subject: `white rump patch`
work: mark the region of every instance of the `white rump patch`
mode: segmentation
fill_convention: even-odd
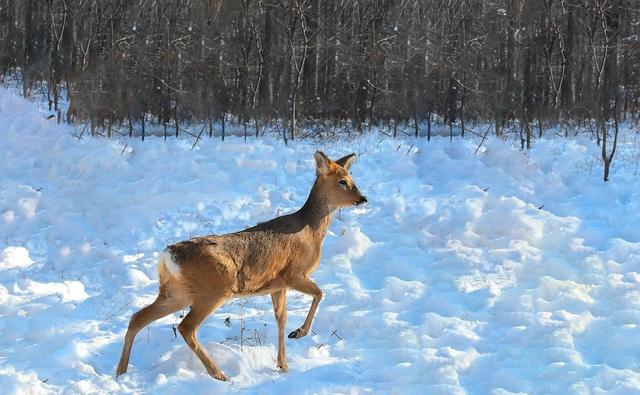
[[[171,253],[167,248],[160,253],[159,260],[159,265],[164,264],[167,269],[171,274],[177,278],[181,278],[180,267],[176,262],[173,257]]]

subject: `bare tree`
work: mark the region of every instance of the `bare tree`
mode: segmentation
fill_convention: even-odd
[[[506,137],[515,131],[525,148],[534,145],[533,125],[537,122],[539,138],[545,125],[561,122],[588,125],[595,119],[596,143],[605,145],[604,166],[609,169],[616,140],[615,125],[625,119],[636,119],[640,104],[640,11],[633,0],[554,0],[532,1],[500,0],[360,0],[348,2],[333,0],[243,0],[235,2],[195,0],[158,0],[133,3],[113,0],[8,0],[0,10],[0,71],[6,75],[22,74],[22,93],[26,96],[45,91],[52,111],[60,110],[60,92],[66,89],[68,102],[67,120],[90,121],[93,132],[108,135],[122,126],[133,136],[137,125],[157,124],[173,135],[189,134],[193,123],[206,123],[211,137],[217,120],[223,131],[227,122],[254,123],[256,133],[272,124],[287,141],[298,137],[304,120],[364,132],[363,125],[387,127],[396,135],[403,126],[419,136],[424,125],[429,139],[433,122],[447,124],[451,133],[467,134],[468,122],[495,122],[495,135]]]

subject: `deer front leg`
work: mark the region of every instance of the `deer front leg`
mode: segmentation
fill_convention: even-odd
[[[287,285],[293,289],[312,296],[313,300],[310,309],[302,326],[289,334],[288,337],[294,339],[298,339],[307,335],[309,331],[317,308],[322,298],[322,292],[318,286],[310,279],[302,277],[303,278],[297,278],[291,279]]]
[[[286,361],[284,332],[287,319],[286,310],[286,288],[278,291],[271,293],[275,316],[278,327],[278,345],[277,364],[280,369],[285,372],[288,371],[288,365]]]

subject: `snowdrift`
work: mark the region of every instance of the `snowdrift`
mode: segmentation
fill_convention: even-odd
[[[639,150],[632,133],[625,133],[609,184],[601,181],[597,149],[591,141],[556,139],[537,141],[529,155],[500,140],[488,140],[475,155],[478,140],[393,140],[379,135],[347,141],[298,142],[286,148],[281,141],[266,139],[201,140],[193,151],[191,141],[76,139],[70,129],[45,120],[33,104],[0,89],[0,387],[3,393],[234,393],[240,391],[263,394],[393,393],[398,394],[640,394],[640,187],[636,169]],[[351,172],[371,203],[336,215],[326,240],[322,262],[314,278],[325,293],[313,326],[314,334],[286,344],[290,371],[282,375],[275,367],[277,332],[269,297],[233,301],[212,315],[199,331],[200,340],[231,381],[223,384],[212,379],[174,330],[179,313],[155,322],[137,336],[128,373],[116,381],[113,377],[130,314],[153,300],[157,286],[155,257],[167,244],[196,235],[234,231],[301,207],[314,178],[313,152],[318,148],[335,158],[354,151],[360,155]],[[299,327],[311,298],[289,291],[287,332]]]

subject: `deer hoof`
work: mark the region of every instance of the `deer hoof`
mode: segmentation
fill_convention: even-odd
[[[288,370],[288,366],[287,362],[283,362],[278,364],[279,369],[283,372],[287,372]]]
[[[115,377],[116,377],[116,381],[122,374],[126,373],[127,369],[125,368],[118,367]]]
[[[221,372],[218,372],[213,375],[213,377],[216,379],[222,381],[228,381],[227,377]]]
[[[303,332],[301,328],[299,328],[294,331],[291,332],[288,336],[288,338],[294,339],[298,339],[303,337],[307,334],[303,333]]]

